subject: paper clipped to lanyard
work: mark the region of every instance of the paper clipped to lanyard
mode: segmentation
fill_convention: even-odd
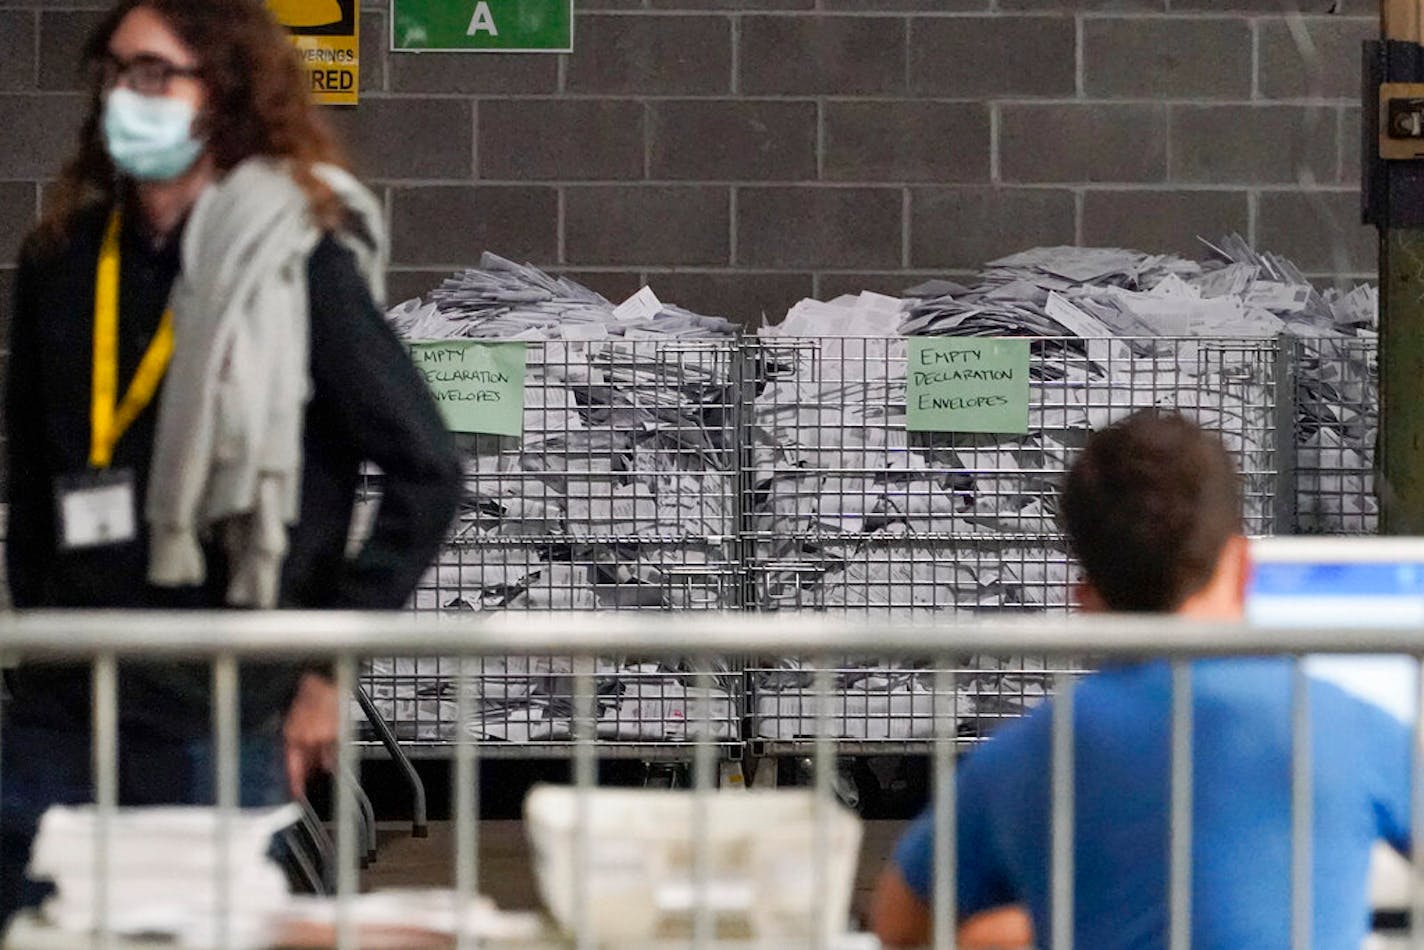
[[[132,473],[126,470],[109,470],[58,479],[56,485],[56,500],[60,544],[64,550],[80,550],[130,542],[137,537],[137,520],[134,481]]]

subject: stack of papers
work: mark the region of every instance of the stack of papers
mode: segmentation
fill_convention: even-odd
[[[462,901],[454,891],[437,889],[389,889],[354,896],[347,908],[351,924],[355,927],[361,947],[431,947],[452,945],[455,937],[522,943],[535,941],[546,935],[538,914],[500,912],[489,898],[477,895],[472,901]],[[333,898],[295,897],[280,922],[279,940],[282,946],[307,947],[334,947],[337,934],[338,902]]]
[[[478,267],[453,275],[421,299],[407,301],[394,307],[388,315],[401,337],[413,340],[462,338],[527,340],[685,339],[715,339],[733,336],[736,328],[724,318],[700,315],[662,302],[647,288],[617,308],[602,296],[569,279],[553,277],[530,265],[520,265],[486,252]]]
[[[290,899],[284,871],[268,856],[272,836],[300,819],[296,806],[236,813],[230,818],[226,865],[229,884],[226,925],[219,912],[224,905],[219,888],[223,852],[219,840],[220,817],[213,808],[163,807],[119,810],[108,826],[107,918],[113,932],[120,935],[167,935],[190,947],[254,947],[268,945],[273,916],[285,909]],[[76,946],[99,926],[95,839],[99,823],[94,806],[55,807],[43,815],[28,871],[31,879],[52,881],[57,893],[41,908],[45,920],[59,931],[75,934]]]
[[[1292,262],[1268,253],[1257,253],[1235,235],[1212,246],[1220,260],[1231,262],[1225,270],[1245,268],[1264,277],[1255,283],[1291,287],[1304,302],[1287,317],[1287,330],[1294,338],[1296,377],[1296,422],[1297,520],[1302,532],[1324,534],[1372,534],[1377,531],[1379,511],[1374,486],[1374,455],[1378,423],[1378,288],[1364,284],[1347,291],[1332,287],[1320,292],[1310,287]]]

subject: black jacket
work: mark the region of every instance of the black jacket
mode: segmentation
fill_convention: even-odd
[[[328,235],[309,257],[312,399],[306,412],[300,520],[291,530],[281,586],[281,607],[395,609],[404,603],[438,548],[458,504],[462,473],[456,449],[420,376],[374,303],[350,253]],[[88,469],[95,269],[108,208],[95,208],[76,217],[63,244],[52,247],[33,239],[24,248],[17,277],[5,406],[9,517],[6,564],[15,607],[136,608],[221,608],[227,579],[221,550],[208,546],[208,581],[202,588],[162,589],[148,585],[146,525],[134,543],[78,552],[60,551],[56,543],[54,479]],[[127,214],[120,242],[119,392],[124,393],[159,322],[179,267],[176,237],[159,250],[141,233],[136,214]],[[207,671],[173,665],[124,669],[120,711],[126,726],[179,737],[207,732]],[[77,721],[88,715],[87,675],[51,668],[31,668],[11,675],[12,717],[23,722]],[[244,720],[250,724],[271,721],[285,708],[296,675],[293,670],[264,667],[243,669]],[[159,397],[155,398],[117,444],[112,468],[133,470],[140,507],[146,490]],[[373,462],[384,475],[384,492],[371,535],[359,553],[348,559],[346,548],[362,462]]]

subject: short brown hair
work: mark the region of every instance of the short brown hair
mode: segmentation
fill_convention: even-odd
[[[1088,580],[1109,610],[1170,613],[1210,581],[1226,542],[1243,531],[1241,480],[1221,440],[1178,413],[1145,409],[1092,436],[1067,476],[1058,516],[1072,552],[1082,566]]]
[[[308,193],[316,219],[329,228],[340,222],[341,206],[328,187],[311,172],[317,162],[345,167],[346,158],[332,131],[311,101],[306,73],[286,34],[260,0],[119,0],[100,21],[84,46],[82,58],[90,78],[90,108],[80,134],[79,150],[63,169],[40,232],[49,239],[60,239],[73,215],[89,205],[114,201],[116,173],[101,135],[102,92],[97,67],[121,21],[134,9],[145,8],[157,13],[198,57],[199,74],[209,89],[207,140],[218,170],[224,173],[246,159],[258,155],[291,160],[295,180]]]

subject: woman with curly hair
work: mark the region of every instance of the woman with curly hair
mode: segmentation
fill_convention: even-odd
[[[399,608],[434,554],[458,502],[461,472],[454,446],[424,385],[377,308],[387,244],[377,202],[348,172],[336,142],[309,102],[305,74],[286,36],[258,0],[124,0],[104,18],[85,49],[93,100],[76,155],[64,170],[41,225],[25,244],[17,279],[5,407],[9,518],[6,563],[12,598],[18,608]],[[39,814],[50,804],[90,801],[89,672],[72,666],[27,665],[10,672],[3,745],[3,808],[0,812],[0,921],[42,895],[21,877]],[[120,671],[119,795],[125,805],[211,802],[209,670],[184,664],[125,664]],[[338,698],[324,671],[261,663],[241,670],[243,804],[268,804],[301,790],[309,772],[329,760]],[[348,555],[347,544],[360,468],[370,461],[385,474],[383,501],[365,546]]]

